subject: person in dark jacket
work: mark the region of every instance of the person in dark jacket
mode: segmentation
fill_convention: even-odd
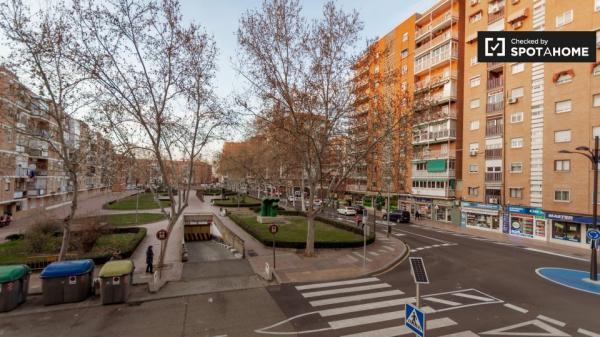
[[[147,265],[146,272],[149,273],[153,273],[153,263],[154,253],[152,247],[153,246],[148,246],[148,248],[146,252],[146,261]]]

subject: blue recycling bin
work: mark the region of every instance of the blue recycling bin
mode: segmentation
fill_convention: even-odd
[[[91,259],[86,260],[78,260],[55,262],[47,266],[41,273],[43,300],[44,305],[49,305],[82,301],[89,297],[92,291],[92,286],[94,263]]]

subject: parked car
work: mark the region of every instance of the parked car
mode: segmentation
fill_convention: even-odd
[[[344,215],[355,215],[357,214],[356,210],[352,207],[348,206],[345,206],[338,209],[337,208],[337,213]]]
[[[358,214],[362,214],[364,209],[365,209],[365,207],[361,205],[353,205],[355,206],[351,206],[357,211]]]
[[[313,202],[314,206],[320,207],[322,204],[323,203],[321,199],[314,199]]]
[[[409,223],[410,221],[410,212],[406,211],[398,210],[394,210],[396,211],[391,211],[389,215],[389,220],[390,222],[405,223]],[[386,214],[385,218],[387,219],[388,217]]]

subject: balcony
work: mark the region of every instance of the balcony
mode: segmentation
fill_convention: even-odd
[[[495,22],[504,18],[504,7],[500,7],[496,9],[498,10],[497,11],[488,13],[488,24],[494,23]]]
[[[490,126],[486,127],[486,137],[495,137],[502,136],[503,128],[503,126],[501,125],[496,125],[494,126]]]
[[[32,129],[31,132],[32,135],[37,137],[45,139],[49,139],[50,138],[50,134],[48,130],[40,129]]]
[[[502,182],[502,172],[486,172],[485,175],[485,182]]]
[[[430,172],[426,170],[413,170],[412,173],[412,177],[415,178],[454,178],[455,176],[455,170],[453,169],[448,169],[448,170],[441,172]]]
[[[46,194],[46,190],[43,188],[37,188],[35,189],[28,189],[27,192],[27,197],[33,197],[42,196]]]
[[[498,77],[494,78],[488,79],[487,84],[487,90],[489,91],[498,89],[502,88],[504,84],[503,77]]]
[[[446,31],[446,32],[436,37],[431,40],[424,43],[417,48],[415,49],[414,56],[419,55],[429,50],[430,48],[435,47],[451,39],[453,39],[458,40],[458,36],[457,32],[451,31]]]
[[[422,188],[412,187],[412,194],[415,195],[425,196],[442,197],[446,197],[446,198],[455,196],[455,191],[452,189],[446,189],[426,188]]]
[[[444,84],[451,80],[456,80],[457,76],[457,72],[454,71],[448,76],[441,75],[430,78],[416,82],[414,92],[416,93],[434,88]]]
[[[504,63],[502,62],[489,62],[488,61],[487,66],[488,71],[499,68],[504,66]]]
[[[486,111],[488,114],[499,113],[503,112],[504,108],[504,102],[502,101],[494,103],[487,103],[486,110]]]
[[[13,197],[15,199],[20,199],[25,197],[27,192],[23,190],[18,190],[14,192]]]
[[[31,157],[43,158],[47,158],[48,156],[48,150],[46,149],[42,149],[28,148],[26,152]]]
[[[422,57],[423,61],[419,62],[415,61],[414,68],[414,73],[417,74],[425,70],[438,64],[443,61],[447,61],[451,58],[458,58],[458,50],[457,46],[452,46],[452,48],[442,53],[438,54],[433,57],[430,55]]]
[[[485,199],[484,198],[485,203],[492,204],[501,204],[502,202],[500,192],[500,190],[486,190]]]
[[[346,185],[346,191],[359,192],[363,192],[367,191],[367,187],[365,183],[365,185],[349,184],[350,185]]]
[[[443,111],[441,108],[436,111],[432,112],[428,113],[428,112],[417,113],[413,115],[413,125],[417,125],[430,123],[447,119],[457,119],[457,114],[456,109],[451,109],[448,111]]]
[[[447,151],[443,152],[439,150],[429,151],[427,151],[423,150],[425,151],[415,152],[413,154],[413,160],[418,161],[434,159],[438,159],[455,158],[455,154]]]
[[[502,159],[502,148],[498,148],[496,149],[486,149],[485,152],[485,159],[487,160]]]
[[[15,171],[15,176],[18,177],[28,177],[29,175],[30,170],[27,168],[21,167],[17,167]]]
[[[415,34],[415,39],[418,40],[424,37],[428,34],[444,27],[450,24],[452,19],[456,23],[458,20],[458,12],[453,11],[446,13],[442,16],[434,20],[429,24],[422,28],[417,30]]]
[[[39,176],[44,177],[48,176],[48,171],[46,170],[36,170],[35,174],[37,175],[35,176]]]
[[[449,129],[419,134],[413,136],[413,145],[428,143],[443,142],[449,140],[454,140],[456,137],[456,131],[453,127],[453,129]]]

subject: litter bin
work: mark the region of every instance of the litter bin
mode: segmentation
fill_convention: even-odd
[[[73,260],[71,261],[64,261],[51,263],[41,272],[42,283],[43,301],[44,305],[48,305],[83,301],[91,294],[92,286],[94,263],[92,260]]]
[[[12,310],[25,301],[27,296],[30,272],[30,268],[25,265],[11,265],[7,266],[0,266],[0,312],[4,312]]]
[[[102,268],[99,273],[100,281],[100,288],[102,304],[109,304],[126,302],[129,295],[130,289],[132,282],[134,267],[132,260],[116,260],[107,262]]]

